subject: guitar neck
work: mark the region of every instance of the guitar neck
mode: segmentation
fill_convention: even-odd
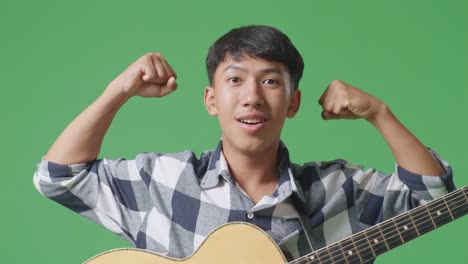
[[[375,257],[442,226],[468,213],[468,185],[463,188],[455,191],[437,199],[392,218],[349,237],[290,262],[290,264],[304,264],[345,263],[349,264],[358,263],[364,263],[375,258]]]

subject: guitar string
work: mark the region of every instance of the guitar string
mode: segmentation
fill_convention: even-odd
[[[313,260],[313,261],[317,260],[318,262],[322,263],[322,261],[329,261],[331,256],[332,261],[334,261],[332,256],[330,255],[322,255],[322,257],[320,257],[321,252],[325,251],[321,249],[314,254],[318,256],[318,259]],[[346,249],[347,250],[342,250],[344,249],[340,248],[343,253],[345,252],[343,251],[348,251],[347,247],[352,246],[349,248],[353,248],[354,247],[350,244],[349,244],[345,247]],[[363,250],[358,247],[356,247],[356,250],[358,251],[362,250],[361,251]],[[338,259],[334,260],[336,261],[341,261],[344,259],[342,258]],[[332,245],[325,247],[327,248],[331,247],[337,244],[332,244]],[[297,263],[301,260],[296,260],[295,263]],[[341,256],[341,252],[337,255],[340,256]],[[357,240],[356,242],[360,241],[361,240]],[[308,258],[310,255],[309,253]],[[356,256],[357,255],[353,256],[356,257]],[[361,255],[363,254],[358,254]],[[342,245],[341,247],[343,247]],[[347,261],[347,258],[346,259]],[[307,262],[308,264],[308,261]]]
[[[423,209],[425,205],[426,206],[438,205],[439,207],[442,206],[446,208],[447,208],[441,197],[441,199],[436,200],[428,203],[419,207],[414,208],[414,212],[418,212],[419,209],[419,214],[414,215],[413,217],[418,218],[416,217],[421,217],[421,210],[424,211],[424,216],[427,215],[427,211]],[[443,197],[450,202],[448,203],[453,203],[454,196],[459,194],[461,190],[466,190],[468,187],[464,188],[446,195],[446,196]],[[310,255],[318,254],[322,251],[324,251],[323,249],[319,249],[318,251],[312,253],[312,254],[308,254],[295,260],[296,261],[293,262],[298,263],[297,261],[305,260],[309,259]],[[365,236],[366,230],[364,230],[352,236],[356,236],[360,234],[364,234]],[[385,224],[390,223],[390,219],[379,224],[377,225],[382,225]],[[338,244],[338,242],[336,242],[326,247],[328,248],[336,244]],[[459,207],[453,209],[453,210],[457,210],[462,206],[457,206]],[[377,230],[377,226],[370,227]],[[385,229],[380,229],[380,231],[385,231],[389,228]],[[430,221],[425,221],[421,223],[425,223]],[[443,215],[448,217],[448,215],[447,214]],[[396,217],[392,219],[395,219],[399,217],[399,216]],[[462,200],[463,202],[463,196],[461,196]],[[415,221],[414,220],[413,218],[411,222]],[[356,242],[360,241],[364,239],[362,239],[357,241]],[[458,196],[454,198],[460,198]],[[416,219],[417,222],[420,219]],[[391,236],[393,237],[388,237],[391,238],[396,236]],[[434,210],[434,208],[430,209]],[[339,250],[334,251],[335,252]],[[439,204],[437,203],[440,202]],[[344,240],[347,238],[343,239]]]
[[[346,245],[343,249],[338,249],[332,252],[334,254],[325,254],[319,259],[325,262],[330,260],[333,263],[350,259],[346,255],[341,252],[334,256],[333,256],[336,251],[341,251],[346,252],[350,249],[355,249],[354,258],[358,258],[367,261],[375,258],[378,254],[374,254],[374,252],[368,251],[373,249],[372,244],[368,241],[366,237],[368,235],[364,234],[362,239],[355,241],[357,243],[361,242],[365,240],[361,245],[356,247],[351,244]],[[396,245],[393,243],[389,243],[389,245],[392,249],[411,240],[411,239],[404,241],[401,236],[402,234],[395,230],[395,234],[383,239],[388,242],[396,238],[398,240]],[[407,233],[411,232],[412,235],[416,235],[414,238],[418,237],[416,229],[408,229]],[[438,227],[433,227],[431,221],[426,221],[419,224],[430,223],[431,227],[431,231]],[[443,218],[439,217],[439,221],[441,219],[446,220],[452,218],[447,215]],[[385,251],[388,251],[387,246],[383,244],[379,246],[384,247]],[[457,208],[452,211],[454,211],[461,208]],[[316,254],[321,254],[320,252]],[[401,222],[400,224],[405,222]],[[392,228],[391,226],[388,228]]]
[[[308,255],[299,258],[293,261],[288,263],[294,263],[298,264],[303,263],[302,261],[306,261],[305,263],[317,263],[322,263],[328,261],[332,261],[332,264],[333,263],[344,260],[347,262],[348,258],[341,252],[337,255],[341,258],[337,258],[333,259],[333,257],[329,254],[325,255],[320,258],[312,260],[310,259],[310,255],[314,255],[321,254],[318,252],[325,251],[325,249],[337,244],[338,243],[333,243],[333,244],[318,250],[317,253],[308,254]],[[356,247],[351,246],[351,248],[356,248],[358,254],[362,252],[362,250],[367,250],[372,247],[371,246],[362,248]],[[459,209],[467,209],[462,206],[455,207],[452,211],[454,212]],[[375,258],[378,254],[376,255],[372,254],[372,257],[364,260],[364,261],[368,261]],[[400,236],[399,234],[388,237],[387,239],[394,238]],[[451,219],[451,217],[449,217],[446,213],[446,218],[444,219]],[[392,249],[400,245],[406,243],[402,241],[403,243],[399,244],[396,246],[392,248]],[[340,249],[331,252],[329,253],[333,253],[337,251],[343,251]],[[421,223],[427,223],[432,221],[433,220],[429,221],[425,221]],[[358,242],[363,240],[365,239],[360,240],[354,242]],[[439,227],[436,227],[431,230],[433,230]],[[389,250],[391,249],[386,249],[385,252]],[[352,235],[354,236],[358,235],[359,233],[356,234],[356,235]],[[313,262],[309,262],[309,260],[311,261]],[[401,241],[400,237],[399,240]],[[351,245],[350,243],[348,246]],[[382,230],[385,231],[385,229]],[[362,245],[365,246],[365,244]],[[386,245],[385,248],[387,248]]]
[[[367,246],[367,244],[371,245],[368,241],[364,241],[368,243],[364,243],[360,244],[363,246],[359,247],[352,246],[352,244],[347,244],[348,248],[352,249],[355,248],[359,258],[362,254],[359,253],[361,253],[365,250],[369,250],[372,246]],[[405,243],[401,236],[401,234],[399,231],[395,230],[396,234],[386,238],[382,238],[388,240],[396,238],[403,243],[398,243],[397,247],[398,246],[404,243]],[[332,254],[326,254],[326,253],[319,259],[322,261],[334,261]],[[364,232],[360,234],[365,236],[361,239],[353,242],[357,242],[359,243],[363,241],[363,240],[367,240],[367,236]],[[346,256],[339,252],[338,257],[344,256],[341,258],[336,258],[336,261],[340,261],[346,258]],[[391,222],[393,221],[389,221],[392,225],[385,229],[381,230],[385,232],[389,229],[393,229],[395,224]],[[321,253],[319,252],[325,252],[325,250],[323,249],[326,249],[332,246],[334,244],[330,245],[322,249],[319,249],[316,255]],[[432,222],[432,219],[428,221],[424,221],[417,224],[418,225]],[[456,212],[454,211],[461,208],[463,209],[467,209],[462,207],[463,205],[455,208],[451,211]],[[446,213],[444,220],[448,219],[452,219],[449,217]],[[342,249],[333,251],[334,254],[337,251],[341,251],[341,250]],[[371,259],[375,258],[375,254],[372,254],[372,258]],[[438,227],[431,227],[433,231],[433,229],[437,228]],[[398,217],[396,217],[392,219],[396,219]],[[344,250],[342,251],[347,251],[348,250]],[[432,223],[431,224],[431,226],[433,226]],[[358,234],[354,235],[357,236]],[[441,219],[441,217],[438,218]],[[399,223],[400,224],[404,222]]]
[[[404,221],[409,221],[405,225],[409,223],[416,225],[426,224],[432,222],[433,220],[424,221],[417,223],[419,217],[427,215],[427,210],[424,210],[423,207],[427,207],[432,205],[436,205],[436,207],[432,207],[429,209],[440,211],[441,208],[446,208],[450,211],[454,212],[459,209],[467,209],[462,206],[468,204],[462,200],[468,200],[462,196],[460,197],[452,197],[461,193],[456,191],[448,194],[444,197],[447,202],[450,203],[453,209],[448,208],[443,201],[442,198],[421,206],[414,208],[415,212],[420,211],[419,213],[412,215],[413,219],[406,219],[402,222],[398,222],[396,219],[404,217],[406,215],[401,215],[385,221],[377,225],[369,228],[373,229],[377,229],[379,226],[392,223],[390,224],[392,225],[384,229],[379,229],[383,232],[386,232],[390,229],[394,229],[396,224],[401,224],[406,222]],[[336,242],[332,244],[310,254],[308,254],[295,260],[297,264],[297,261],[305,260],[309,264],[308,260],[310,255],[316,255],[325,250],[338,243]],[[338,251],[342,251],[342,247],[322,256],[320,259],[321,262],[330,260],[330,258],[333,263],[334,261],[331,253],[334,253]],[[352,236],[364,235],[364,238],[354,241],[356,243],[360,243],[365,239],[368,245],[368,239],[366,233],[366,229]],[[351,246],[350,248],[356,248],[358,255],[363,249],[367,250],[373,246],[366,246],[366,243],[363,242],[364,248],[356,247]],[[382,236],[383,240],[388,240],[402,235],[398,230],[394,230],[398,234],[385,238]],[[446,214],[437,219],[447,220],[452,218],[447,214]],[[341,261],[347,257],[345,255],[343,258],[337,259],[337,261]],[[453,204],[455,203],[459,203],[460,201],[464,204],[457,206],[460,204]],[[343,254],[342,252],[337,255],[340,256]],[[405,243],[400,237],[399,240]],[[467,188],[464,188],[459,190],[462,191]],[[438,227],[432,227],[434,229]],[[348,244],[349,247],[352,244]],[[433,226],[433,223],[430,224]],[[457,200],[457,198],[461,198]],[[347,250],[343,250],[345,252]]]
[[[317,255],[321,254],[319,253],[326,250],[323,250],[339,243],[335,243],[333,244],[318,250],[316,253],[309,254],[303,257],[301,257],[305,259],[310,257],[305,257],[308,256],[313,255],[313,254]],[[320,261],[329,261],[331,257],[332,262],[333,261],[333,257],[330,254],[322,256],[322,258],[319,257]],[[459,193],[457,192],[452,195],[448,195],[445,197],[448,202],[452,203],[452,208],[454,205],[453,195],[457,194]],[[362,233],[365,237],[361,239],[354,242],[359,242],[365,239],[367,240],[366,235],[363,229]],[[389,239],[394,238],[402,235],[398,233],[395,235],[391,236],[386,239]],[[442,200],[437,200],[437,202],[435,200],[434,203],[428,204],[425,205],[438,205],[436,204]],[[441,203],[443,204],[438,204],[439,208],[440,210],[440,206],[447,208],[447,206],[445,206],[445,203]],[[458,206],[451,211],[454,211],[460,209],[463,205],[462,206]],[[424,221],[418,224],[419,225],[425,223],[423,224],[433,221],[431,220],[429,221]],[[385,232],[390,228],[394,229],[393,228],[395,227],[390,227],[385,229],[380,229]],[[358,247],[353,247],[357,249],[357,250],[359,254],[361,249],[361,251],[363,250]],[[391,223],[393,221],[386,221],[382,223],[381,224]],[[338,259],[336,261],[340,261],[347,257],[345,255],[344,258]],[[446,214],[444,220],[445,220],[450,217]],[[421,216],[421,214],[418,214],[414,216],[416,217],[416,218]],[[388,220],[398,219],[398,215],[397,217]],[[423,206],[415,208],[416,209],[421,209],[422,207]],[[361,232],[355,235],[353,236],[358,236]],[[368,249],[371,247],[366,247],[363,249]],[[431,208],[432,210],[437,209],[435,208]],[[339,253],[338,256],[341,256],[341,253]],[[424,213],[425,216],[428,213]],[[332,252],[335,252],[339,250],[336,250]],[[297,259],[295,260],[297,261],[301,258]],[[454,198],[458,198],[460,197],[456,197]],[[401,239],[399,238],[399,240],[403,240]],[[451,199],[451,200],[448,199],[452,198]],[[439,219],[441,219],[440,216]],[[394,223],[391,224],[394,225]],[[434,229],[438,227],[433,228]],[[351,248],[353,248],[352,245]],[[451,196],[453,197],[448,197]],[[455,201],[458,202],[460,201]],[[413,221],[408,221],[411,222]]]

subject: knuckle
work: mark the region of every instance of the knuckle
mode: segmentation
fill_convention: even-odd
[[[151,52],[149,53],[151,57],[155,57],[159,58],[163,56],[158,52]]]
[[[154,53],[150,52],[148,53],[146,53],[143,57],[145,60],[150,59],[153,55],[152,54]]]
[[[337,93],[340,99],[341,98],[347,98],[348,93],[345,87],[343,86],[339,86],[341,87],[337,87]]]
[[[347,91],[346,90],[346,86],[343,81],[337,80],[333,80],[331,84],[331,88],[336,91],[341,92]]]
[[[151,69],[147,69],[145,72],[145,76],[146,75],[148,79],[153,80],[158,77],[158,74],[154,69],[150,68]]]
[[[153,59],[153,58],[157,57],[161,57],[161,54],[156,52],[150,52],[146,53],[143,57],[146,61],[152,61]]]
[[[338,80],[332,80],[331,83],[332,86],[341,86],[343,84],[342,81]]]
[[[331,105],[325,105],[324,104],[323,109],[329,112],[330,112],[334,109],[333,108]]]
[[[153,52],[149,52],[145,54],[145,55],[150,57],[155,56],[159,53]]]
[[[165,80],[169,78],[167,74],[164,72],[160,73],[159,72],[158,79]]]
[[[148,73],[146,73],[145,76],[146,81],[153,81],[156,77],[154,73],[150,72]]]
[[[143,63],[152,63],[152,56],[149,52],[148,54],[145,54],[142,58]]]

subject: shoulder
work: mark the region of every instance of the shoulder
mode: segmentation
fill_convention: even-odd
[[[333,175],[334,173],[341,172],[345,173],[348,178],[357,170],[361,167],[343,159],[335,159],[337,160],[307,162],[301,165],[297,164],[292,164],[293,172],[296,178],[315,176],[319,176],[321,177]]]
[[[191,150],[183,150],[185,151],[177,152],[160,153],[158,152],[146,152],[140,153],[136,156],[135,161],[136,167],[140,170],[149,170],[146,172],[151,173],[155,170],[167,172],[174,171],[179,171],[187,169],[194,170],[195,174],[203,173],[203,171],[206,171],[209,163],[213,154],[214,150],[208,150],[204,151],[198,156]]]

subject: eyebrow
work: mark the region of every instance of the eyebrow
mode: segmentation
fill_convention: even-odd
[[[276,73],[280,75],[284,74],[283,73],[279,68],[275,67],[270,67],[272,68],[266,68],[261,70],[262,73]],[[247,69],[243,67],[236,65],[230,65],[224,69],[223,72],[225,72],[229,70],[239,70],[245,72],[247,72]]]

